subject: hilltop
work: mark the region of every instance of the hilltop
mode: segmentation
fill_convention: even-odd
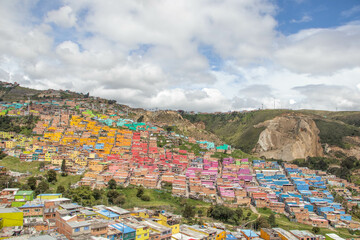
[[[122,111],[127,113],[127,116],[138,122],[150,122],[169,131],[179,134],[216,143],[218,145],[226,143],[249,154],[270,159],[292,160],[300,158],[313,157],[329,157],[340,158],[348,156],[360,156],[360,112],[350,111],[339,111],[335,112],[315,110],[290,110],[286,109],[262,110],[243,112],[215,113],[195,113],[180,111],[163,110],[151,111],[140,108],[132,108],[126,105],[117,104],[115,100],[108,100],[66,90],[39,90],[22,87],[18,84],[0,82],[0,98],[4,101],[12,102],[28,100],[32,101],[44,99],[62,100],[67,99],[87,99],[88,107],[100,113],[109,104]]]
[[[347,156],[360,156],[360,147],[359,143],[360,131],[360,112],[337,112],[323,111],[301,110],[287,110],[279,109],[277,110],[262,110],[246,112],[241,112],[206,114],[202,113],[196,114],[183,114],[184,118],[189,120],[195,124],[201,123],[208,131],[213,133],[226,143],[231,145],[244,151],[268,158],[291,160],[298,158],[305,158],[309,156],[317,157],[346,155]]]

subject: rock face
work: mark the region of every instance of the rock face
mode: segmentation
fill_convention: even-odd
[[[319,134],[319,130],[313,120],[303,115],[290,115],[275,117],[274,119],[266,121],[255,126],[256,128],[265,127],[265,129],[261,133],[258,141],[253,151],[259,156],[263,156],[267,158],[281,159],[286,161],[290,161],[299,158],[305,158],[309,156],[323,156],[323,151],[318,134]]]

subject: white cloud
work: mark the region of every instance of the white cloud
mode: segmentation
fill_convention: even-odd
[[[352,8],[341,12],[341,15],[345,17],[350,17],[355,14],[360,12],[360,5],[355,5],[357,6],[353,6]]]
[[[357,43],[360,42],[360,22],[354,22],[346,25],[331,29],[309,29],[300,31],[300,32],[285,38],[283,43],[275,53],[275,60],[277,61],[290,70],[302,73],[319,74],[331,74],[339,69],[349,68],[349,69],[360,66],[360,45]]]
[[[304,15],[304,16],[301,17],[303,18],[296,20],[297,19],[293,19],[289,22],[294,23],[301,23],[308,22],[312,21],[312,17],[308,15]]]
[[[331,29],[306,29],[290,36],[283,36],[275,30],[278,22],[274,19],[276,6],[269,0],[237,0],[215,1],[210,0],[160,1],[95,1],[85,0],[73,1],[65,0],[65,5],[55,10],[48,11],[44,18],[33,21],[35,17],[30,10],[34,5],[26,5],[20,9],[21,1],[13,0],[0,5],[0,15],[4,17],[0,24],[0,77],[12,81],[17,81],[26,86],[40,88],[69,89],[107,98],[115,99],[122,103],[136,107],[181,109],[203,111],[222,111],[261,108],[281,107],[298,108],[302,107],[315,108],[319,107],[324,108],[332,106],[309,100],[315,97],[303,93],[312,85],[323,86],[329,94],[329,86],[342,84],[344,94],[358,94],[348,90],[359,86],[360,72],[360,24],[355,22]],[[199,52],[199,46],[209,46],[223,61],[220,71],[214,71],[206,57]],[[359,106],[353,103],[355,98],[344,97],[339,108],[355,109]],[[54,24],[63,28],[72,28],[61,30],[70,34],[59,37],[53,32],[58,29]]]
[[[52,22],[56,24],[61,27],[68,28],[75,26],[77,19],[75,14],[70,6],[64,6],[56,10],[54,10],[47,13],[46,22]]]
[[[308,85],[299,87],[295,87],[294,90],[299,91],[305,98],[302,103],[305,108],[310,108],[315,102],[320,109],[343,110],[351,110],[360,108],[360,91],[355,88],[350,88],[338,85],[327,85],[322,84],[318,85]]]

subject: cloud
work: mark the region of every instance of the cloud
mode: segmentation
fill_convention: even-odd
[[[341,12],[341,16],[346,17],[350,17],[354,15],[355,14],[360,12],[360,5],[355,5],[357,6],[353,6],[352,8]]]
[[[309,85],[298,87],[292,88],[306,97],[302,102],[304,107],[309,108],[315,103],[319,109],[335,110],[339,109],[343,110],[347,110],[360,109],[360,90],[355,88],[351,88],[339,85],[329,85],[321,84],[317,85]]]
[[[330,29],[309,29],[303,30],[298,33],[285,37],[281,45],[275,53],[275,60],[290,70],[303,73],[318,74],[330,74],[341,69],[348,68],[353,68],[360,65],[360,45],[357,43],[360,42],[360,22],[354,22],[346,25]]]
[[[75,26],[77,19],[75,14],[70,6],[64,6],[56,10],[54,10],[47,13],[46,22],[52,22],[61,27],[68,28]]]
[[[289,22],[293,23],[301,23],[308,22],[312,21],[312,17],[308,15],[304,15],[302,18],[297,20],[293,19]]]
[[[106,98],[114,99],[134,107],[193,110],[209,112],[261,108],[282,107],[332,107],[321,103],[311,102],[298,87],[317,85],[331,86],[340,83],[346,89],[359,87],[360,72],[359,49],[360,35],[359,22],[352,22],[336,28],[326,29],[307,29],[289,36],[284,36],[276,30],[277,24],[275,17],[277,7],[272,0],[233,0],[215,1],[211,0],[157,1],[95,1],[85,0],[73,1],[65,0],[60,7],[49,9],[44,14],[34,13],[35,0],[27,2],[12,0],[0,5],[0,13],[3,19],[0,23],[0,78],[17,81],[25,86],[39,88],[68,89]],[[338,107],[356,108],[357,104],[349,105],[344,104]]]

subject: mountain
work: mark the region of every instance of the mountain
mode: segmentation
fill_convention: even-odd
[[[219,144],[226,143],[247,153],[260,157],[280,159],[288,161],[301,158],[312,157],[323,157],[342,158],[348,156],[354,156],[360,159],[360,112],[338,112],[310,110],[289,110],[283,109],[250,111],[246,112],[212,113],[192,113],[181,111],[172,111],[166,110],[150,111],[140,108],[132,108],[126,105],[116,104],[122,111],[127,112],[129,117],[139,122],[150,122],[167,130],[198,139],[210,141]],[[92,97],[87,94],[77,93],[66,90],[39,90],[21,87],[19,84],[13,83],[0,82],[0,98],[4,101],[14,102],[23,100],[60,99],[88,98],[90,107],[96,107],[100,111],[104,103],[114,104],[115,101]]]
[[[324,156],[328,157],[355,156],[359,159],[360,153],[360,112],[337,112],[302,110],[279,110],[262,110],[246,112],[239,112],[208,114],[201,113],[197,114],[183,114],[184,118],[189,120],[195,124],[198,123],[205,125],[205,129],[215,134],[226,143],[231,145],[244,151],[262,157],[286,160],[293,160],[299,158],[305,158],[309,156],[318,157]]]
[[[0,99],[3,101],[14,102],[12,101],[28,100],[29,98],[33,100],[38,100],[50,98],[68,99],[77,98],[82,98],[86,96],[80,93],[76,93],[68,90],[55,90],[51,89],[45,90],[39,90],[23,87],[16,83],[9,83],[0,81]]]

